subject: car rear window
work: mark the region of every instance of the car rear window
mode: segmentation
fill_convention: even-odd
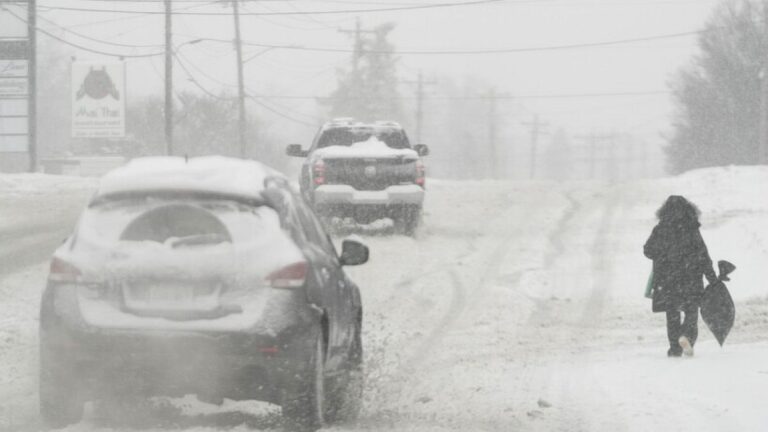
[[[278,214],[271,208],[265,205],[252,205],[230,200],[215,199],[193,200],[186,200],[182,198],[135,197],[128,199],[107,200],[89,207],[82,216],[78,226],[77,236],[101,243],[115,243],[121,241],[149,241],[165,243],[172,247],[195,246],[217,244],[226,242],[237,243],[255,241],[269,232],[281,229]]]

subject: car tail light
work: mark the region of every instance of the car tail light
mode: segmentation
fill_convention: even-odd
[[[77,267],[68,262],[56,257],[54,257],[51,262],[49,273],[49,280],[64,282],[75,282],[79,280],[82,273]]]
[[[416,177],[415,182],[416,184],[421,186],[425,186],[425,174],[426,170],[424,165],[422,161],[417,159],[416,164]]]
[[[266,279],[269,285],[274,288],[299,288],[304,286],[308,270],[308,266],[306,262],[299,262],[287,266],[270,274]]]
[[[313,165],[313,175],[315,185],[320,185],[325,184],[326,165],[322,159],[318,159]]]

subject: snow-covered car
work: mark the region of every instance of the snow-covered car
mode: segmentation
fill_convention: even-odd
[[[85,401],[115,401],[117,396],[181,396],[195,393],[203,401],[258,400],[281,405],[284,415],[307,428],[355,416],[362,393],[361,301],[358,287],[346,276],[342,266],[364,264],[368,258],[368,248],[355,240],[344,240],[340,255],[309,207],[283,176],[256,162],[214,157],[185,159],[169,157],[138,159],[106,175],[78,222],[75,232],[54,252],[40,310],[40,415],[53,427],[79,422]]]
[[[427,145],[417,144],[412,146],[404,130],[399,124],[392,122],[361,123],[350,119],[338,119],[325,124],[318,132],[310,148],[305,151],[300,144],[289,145],[286,151],[289,156],[306,158],[301,169],[300,182],[302,193],[320,215],[324,217],[351,217],[360,223],[367,223],[384,218],[392,219],[399,231],[411,235],[415,232],[421,220],[421,214],[425,193],[425,168],[421,157],[429,154]]]

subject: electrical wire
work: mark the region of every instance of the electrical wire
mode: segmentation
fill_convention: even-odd
[[[613,46],[672,39],[701,35],[709,30],[698,30],[677,33],[604,41],[586,43],[530,47],[508,48],[468,50],[365,50],[365,54],[423,55],[478,55],[521,53],[555,51]],[[257,47],[304,51],[340,53],[354,53],[354,49],[325,47],[319,47],[296,45],[283,45],[243,41],[243,44]],[[215,42],[225,42],[218,39],[208,39]]]
[[[192,73],[180,59],[178,53],[174,53],[174,58],[193,84],[199,89],[209,96],[219,100],[231,101],[235,98],[217,95],[206,88],[201,84],[199,82]],[[316,127],[316,125],[291,116],[268,105],[257,97],[246,93],[246,96],[256,104],[273,113],[283,118],[305,126]]]
[[[115,46],[119,47],[138,48],[161,48],[165,45],[161,44],[142,45],[138,44],[127,44],[112,42],[107,41],[88,36],[84,34],[74,31],[66,27],[60,25],[51,20],[41,16],[38,16],[38,18],[50,24],[67,33],[69,33],[81,38],[102,44]]]
[[[317,128],[317,124],[310,123],[300,119],[295,118],[271,107],[258,98],[249,94],[245,95],[252,101],[263,108],[283,118],[296,123],[313,128]]]
[[[68,41],[38,26],[34,29],[39,33],[43,34],[61,43],[89,52],[107,56],[122,58],[144,58],[158,56],[164,54],[164,51],[144,54],[129,54],[109,52],[96,49]],[[0,6],[0,10],[4,10],[21,22],[27,24],[28,21],[8,9]]]
[[[270,104],[284,110],[318,123],[321,123],[323,120],[314,115],[301,112],[295,109],[285,105],[279,103],[274,100],[259,97],[258,95],[254,94],[250,88],[246,87],[245,89],[247,94],[248,94],[252,97],[263,101],[264,99],[268,100]]]
[[[91,21],[82,23],[74,24],[67,26],[68,29],[80,27],[92,26],[117,22],[123,22],[159,16],[156,14],[148,14],[144,12],[137,11],[134,15],[125,17],[125,16],[95,21]],[[193,4],[178,8],[173,10],[174,13],[181,11],[196,9],[210,5],[216,4],[216,1],[205,0],[197,4]],[[45,6],[38,6],[38,9],[45,9]]]
[[[508,0],[472,0],[467,1],[448,3],[435,3],[423,5],[403,6],[358,9],[332,10],[296,11],[249,12],[242,12],[241,15],[260,16],[295,15],[319,15],[372,13],[402,11],[419,10],[454,7],[461,6],[472,6],[476,5],[503,2]],[[75,7],[40,5],[50,10],[74,11],[79,12],[114,13],[123,13],[164,14],[164,11],[142,11],[119,9],[99,9]],[[231,14],[226,12],[196,12],[178,11],[173,14],[180,15],[226,16],[231,16]],[[526,0],[516,1],[516,3],[526,2]]]
[[[187,58],[180,52],[177,49],[174,53],[174,55],[183,68],[186,69],[182,63],[185,62],[192,68],[205,77],[209,80],[218,84],[224,87],[235,88],[238,86],[235,84],[227,83],[220,80],[210,75],[204,71]]]
[[[673,92],[660,90],[658,91],[618,92],[589,93],[555,94],[504,95],[495,96],[481,95],[459,96],[428,96],[421,99],[426,101],[433,100],[511,100],[552,99],[574,99],[597,98],[624,97],[639,97],[668,95]],[[273,99],[318,100],[326,96],[306,95],[259,95],[257,96],[266,99]],[[418,100],[418,97],[408,96],[403,97],[383,98],[393,100]],[[364,98],[347,97],[342,100],[359,100]]]

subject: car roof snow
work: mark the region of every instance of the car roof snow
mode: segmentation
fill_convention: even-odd
[[[96,194],[96,198],[111,195],[131,194],[145,192],[189,192],[241,197],[247,199],[261,199],[266,179],[274,177],[285,178],[282,174],[256,161],[237,159],[219,156],[194,157],[193,158],[175,157],[149,157],[133,159],[129,163],[106,174],[101,180]]]

